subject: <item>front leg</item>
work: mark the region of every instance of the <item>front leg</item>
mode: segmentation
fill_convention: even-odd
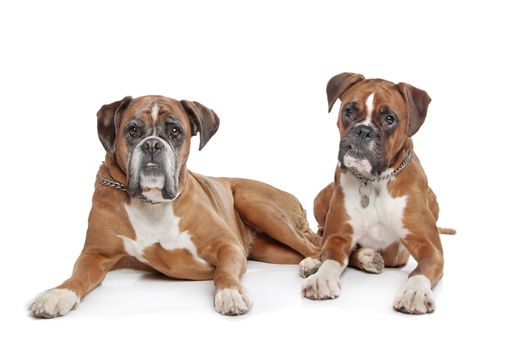
[[[120,260],[121,256],[113,256],[109,257],[93,252],[83,251],[75,264],[73,273],[71,277],[63,283],[55,288],[45,291],[38,296],[29,307],[34,316],[44,318],[52,318],[58,316],[64,316],[77,306],[82,298],[94,288],[99,285],[110,269]]]
[[[247,257],[242,252],[240,248],[232,244],[227,244],[220,247],[216,256],[216,268],[213,276],[215,288],[214,304],[216,311],[224,315],[239,315],[247,312],[252,308],[252,303],[240,281],[242,275],[246,272],[247,264]]]
[[[339,297],[341,288],[339,278],[347,266],[353,243],[353,229],[349,222],[349,217],[345,209],[344,202],[344,195],[339,185],[336,183],[325,220],[324,225],[324,240],[321,252],[320,266],[316,272],[305,279],[302,286],[302,295],[307,298],[316,300],[333,299]],[[306,275],[305,271],[306,261],[301,264],[301,272]],[[316,264],[310,264],[315,268],[319,262],[319,261],[312,260]]]
[[[411,314],[421,314],[433,312],[435,309],[435,298],[432,289],[441,278],[443,274],[444,260],[438,230],[431,216],[427,215],[427,220],[420,220],[418,225],[406,226],[411,231],[402,241],[405,246],[418,264],[415,270],[409,274],[409,278],[400,290],[394,302],[393,308],[398,311]]]
[[[311,275],[304,280],[302,287],[302,295],[307,298],[315,300],[336,299],[340,294],[341,289],[339,277],[347,266],[352,243],[352,235],[348,234],[335,234],[325,235],[326,239],[323,245],[321,253],[321,263],[316,273]]]

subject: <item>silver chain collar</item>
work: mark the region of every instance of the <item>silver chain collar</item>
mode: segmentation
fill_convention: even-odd
[[[368,177],[362,174],[352,167],[348,168],[349,172],[361,182],[365,184],[372,183],[379,181],[384,181],[389,180],[404,169],[412,159],[412,151],[408,149],[407,156],[404,160],[398,167],[388,174],[382,176],[376,177]]]
[[[368,187],[368,183],[374,183],[380,181],[388,181],[393,177],[400,172],[408,165],[412,158],[412,151],[408,149],[407,156],[404,160],[398,167],[388,174],[382,176],[376,177],[368,177],[362,174],[352,167],[348,168],[349,172],[360,181],[359,193],[361,196],[361,204],[363,208],[367,208],[370,202],[369,197],[372,188]]]
[[[97,181],[101,184],[118,190],[124,192],[128,193],[127,187],[120,183],[116,181],[108,179],[100,175],[97,175]],[[140,196],[134,197],[144,202],[150,204],[159,204],[163,202],[161,202],[153,201],[147,198],[143,195],[141,194]]]

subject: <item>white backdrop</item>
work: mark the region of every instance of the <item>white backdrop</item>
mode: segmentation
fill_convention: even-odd
[[[283,347],[329,349],[336,347],[436,348],[485,345],[506,348],[522,348],[523,286],[523,172],[524,92],[523,13],[514,2],[494,2],[348,1],[298,2],[168,1],[20,1],[0,4],[0,90],[2,133],[2,202],[0,232],[2,239],[0,304],[3,312],[1,348],[54,348],[165,347],[262,348]],[[43,321],[30,318],[24,308],[38,292],[61,283],[69,274],[83,243],[95,174],[104,154],[96,134],[95,114],[100,106],[128,95],[162,94],[179,99],[196,100],[214,109],[222,120],[219,132],[200,153],[194,142],[188,168],[203,174],[255,178],[294,193],[308,210],[311,227],[317,227],[311,213],[313,197],[333,178],[337,152],[336,112],[327,113],[325,87],[330,76],[346,71],[408,83],[426,90],[433,99],[426,122],[413,141],[441,205],[440,225],[457,228],[457,237],[443,237],[446,263],[445,276],[437,288],[437,312],[414,318],[391,310],[394,295],[413,265],[374,276],[351,270],[342,275],[343,295],[335,301],[315,302],[301,299],[297,267],[250,263],[244,283],[255,304],[248,316],[225,318],[213,312],[211,282],[182,282],[130,273],[114,273],[71,314],[63,318]]]

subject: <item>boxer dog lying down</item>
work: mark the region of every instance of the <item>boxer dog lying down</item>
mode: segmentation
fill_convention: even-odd
[[[439,233],[454,234],[453,229],[441,229],[436,226],[439,210],[436,197],[428,185],[426,175],[414,151],[411,138],[424,122],[431,99],[426,92],[404,83],[395,84],[381,79],[365,79],[361,74],[343,73],[333,77],[327,84],[327,93],[329,112],[338,98],[342,100],[337,123],[340,132],[339,163],[335,172],[335,180],[320,192],[314,202],[314,214],[323,237],[321,255],[305,258],[300,265],[300,272],[303,277],[307,277],[302,286],[302,295],[310,299],[331,299],[340,296],[339,278],[347,265],[372,273],[380,273],[384,267],[399,267],[406,264],[411,254],[417,262],[417,268],[410,273],[408,280],[402,287],[394,302],[394,310],[412,314],[421,314],[431,312],[435,309],[435,299],[431,289],[442,278],[444,261]]]
[[[104,106],[98,111],[98,136],[106,151],[105,161],[98,171],[89,219],[85,245],[75,265],[72,276],[56,288],[45,291],[36,298],[29,308],[35,316],[47,318],[65,315],[79,304],[80,300],[103,280],[108,271],[117,268],[153,269],[165,275],[179,279],[202,280],[213,279],[215,287],[214,306],[219,313],[227,315],[239,315],[247,312],[253,305],[240,281],[246,269],[248,258],[266,262],[296,264],[304,257],[318,254],[321,239],[310,231],[303,208],[295,197],[261,182],[236,178],[216,178],[199,175],[188,170],[186,164],[190,150],[190,138],[199,132],[201,150],[219,128],[219,119],[213,111],[196,102],[180,101],[160,96],[146,96],[134,99],[130,97]]]

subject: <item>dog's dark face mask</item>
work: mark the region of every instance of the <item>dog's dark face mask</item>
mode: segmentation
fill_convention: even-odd
[[[143,196],[154,201],[170,201],[176,198],[180,193],[180,175],[185,166],[189,154],[191,136],[200,133],[200,150],[204,146],[217,130],[219,125],[219,120],[213,111],[196,102],[183,101],[179,102],[172,99],[160,96],[146,96],[135,99],[127,98],[102,107],[97,114],[99,137],[107,152],[114,156],[117,163],[127,176],[129,193],[132,197]]]
[[[396,84],[380,79],[365,79],[362,75],[350,73],[343,73],[332,78],[329,82],[327,88],[327,93],[330,111],[335,102],[339,97],[341,105],[337,124],[341,135],[338,158],[341,169],[345,170],[351,167],[364,174],[379,175],[391,166],[403,148],[407,139],[417,132],[424,121],[430,97],[423,91],[403,83]]]

